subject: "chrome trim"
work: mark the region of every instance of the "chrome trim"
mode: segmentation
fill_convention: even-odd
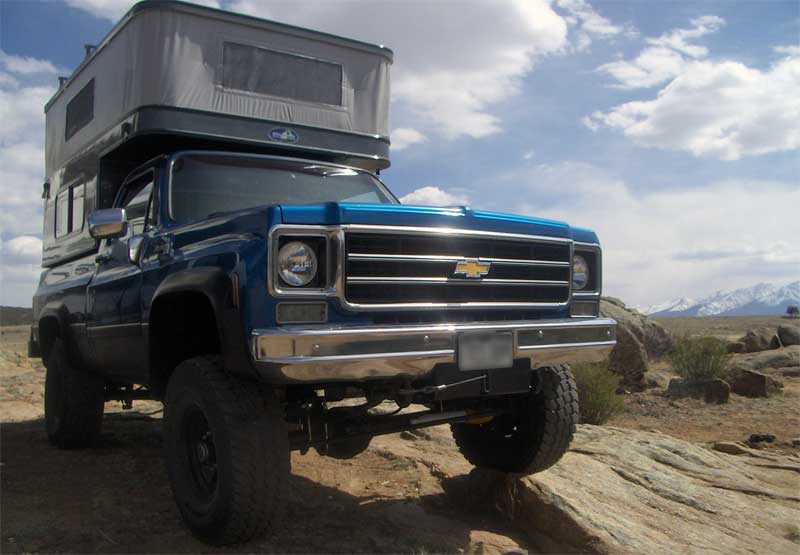
[[[252,334],[252,354],[264,376],[270,379],[306,382],[324,382],[397,377],[425,377],[440,363],[455,363],[457,359],[456,348],[458,333],[481,331],[489,332],[509,331],[513,333],[514,358],[530,358],[534,367],[563,362],[597,361],[606,358],[616,343],[616,322],[606,317],[582,320],[563,319],[555,320],[432,325],[335,327],[329,326],[292,326],[254,330]]]
[[[498,285],[521,286],[529,285],[548,286],[555,286],[568,287],[569,283],[565,281],[539,280],[515,279],[465,279],[442,277],[366,277],[355,276],[346,278],[347,283],[360,284],[407,284],[430,285],[448,283],[474,285],[478,286],[483,285]]]
[[[347,260],[378,262],[396,261],[444,263],[449,262],[457,262],[466,258],[462,256],[452,255],[424,255],[378,254],[348,253]],[[565,267],[570,265],[571,262],[530,260],[497,258],[487,257],[479,257],[474,260],[482,262],[489,262],[495,265],[509,265],[543,267]]]
[[[573,295],[571,286],[574,245],[571,239],[462,229],[367,225],[361,224],[321,225],[277,224],[269,229],[268,240],[269,247],[268,290],[273,297],[296,298],[309,297],[338,299],[343,308],[357,312],[391,310],[404,311],[425,309],[524,308],[563,308],[569,305]],[[570,289],[566,302],[450,302],[384,303],[350,303],[345,297],[344,261],[348,259],[344,237],[347,231],[360,232],[383,232],[418,235],[423,233],[489,237],[526,241],[550,242],[570,245],[570,262],[529,261],[537,264],[570,267],[570,276],[567,282],[542,282],[508,283],[512,281],[520,282],[524,280],[502,280],[494,284],[514,285],[565,286]],[[276,271],[276,262],[279,238],[284,235],[325,237],[328,250],[326,267],[327,277],[325,286],[320,288],[293,288],[282,285]],[[523,261],[508,259],[485,258],[480,260],[512,264]],[[381,255],[370,255],[370,257],[392,257],[405,255]],[[462,282],[477,285],[481,283],[470,280]],[[435,281],[421,284],[438,284],[444,281]],[[452,261],[464,258],[453,256]],[[489,283],[493,280],[480,280]],[[391,278],[377,278],[385,280]]]
[[[472,236],[545,243],[568,244],[570,248],[569,261],[562,263],[570,269],[569,281],[564,285],[568,288],[567,300],[563,302],[454,302],[390,303],[352,303],[345,298],[344,282],[338,282],[338,297],[343,307],[352,311],[363,312],[386,310],[394,310],[401,311],[427,309],[514,308],[563,308],[568,306],[571,300],[572,288],[572,259],[574,255],[574,242],[568,238],[550,237],[534,235],[451,228],[442,228],[370,225],[364,224],[342,224],[341,229],[345,232],[363,232],[414,235],[434,234],[454,236]],[[344,237],[342,237],[340,255],[343,276],[343,264],[346,257]],[[482,259],[478,260],[492,261],[491,258]],[[454,260],[464,259],[460,256]]]
[[[572,239],[566,238],[499,232],[453,228],[439,227],[386,226],[378,225],[356,224],[343,224],[342,228],[347,231],[362,232],[388,232],[398,234],[435,234],[492,237],[525,241],[536,241],[556,243],[573,243]]]
[[[602,279],[603,275],[602,268],[602,249],[600,245],[596,243],[591,243],[575,242],[573,246],[573,256],[581,252],[591,252],[595,254],[596,260],[596,267],[594,270],[596,273],[596,283],[595,289],[591,291],[579,290],[573,290],[573,297],[600,297],[602,290]]]
[[[342,280],[343,266],[340,256],[332,256],[338,251],[343,252],[344,248],[343,234],[340,226],[324,226],[310,225],[280,224],[272,227],[268,235],[268,267],[267,272],[268,289],[271,295],[275,297],[297,298],[302,297],[337,297],[342,289],[338,286]],[[300,287],[293,287],[283,284],[277,272],[277,260],[279,248],[279,239],[285,235],[299,238],[308,237],[320,237],[325,238],[326,251],[325,266],[317,271],[324,271],[323,287],[316,288]]]

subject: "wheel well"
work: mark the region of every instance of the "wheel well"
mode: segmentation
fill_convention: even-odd
[[[40,319],[38,326],[38,338],[42,359],[46,364],[51,350],[55,341],[61,334],[60,324],[58,318],[54,316],[48,316]]]
[[[219,354],[221,345],[216,318],[211,302],[204,294],[197,292],[178,292],[156,299],[150,313],[150,380],[149,387],[155,398],[163,398],[171,373],[178,364],[184,360],[197,356],[209,354]]]

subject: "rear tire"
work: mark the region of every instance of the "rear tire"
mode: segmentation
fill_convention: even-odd
[[[104,407],[104,384],[103,379],[72,363],[69,358],[65,342],[61,338],[56,338],[46,360],[46,375],[44,400],[46,429],[49,441],[55,446],[64,449],[89,447],[96,441],[101,432]]]
[[[520,400],[516,413],[503,415],[485,424],[476,425],[464,423],[451,424],[451,429],[455,440],[463,456],[476,467],[492,469],[509,473],[531,474],[543,471],[557,462],[568,449],[579,419],[579,408],[577,390],[573,376],[567,365],[540,368],[541,386],[538,394],[531,394]]]
[[[164,434],[168,475],[176,503],[186,524],[198,538],[215,546],[243,542],[261,535],[278,524],[285,502],[290,472],[290,454],[287,428],[280,407],[270,394],[261,391],[258,384],[238,379],[224,372],[220,358],[215,356],[201,356],[184,361],[176,368],[169,381],[165,403]]]

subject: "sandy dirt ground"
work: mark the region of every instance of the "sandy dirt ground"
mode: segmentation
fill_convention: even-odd
[[[736,340],[741,337],[749,330],[760,328],[769,328],[775,331],[779,325],[800,325],[800,319],[789,319],[782,316],[730,316],[728,317],[693,317],[655,318],[653,319],[675,335],[687,335],[691,336],[702,335],[713,336],[732,341]]]
[[[488,507],[468,509],[450,499],[444,489],[449,477],[411,457],[397,455],[412,438],[403,433],[377,439],[366,452],[353,459],[342,461],[319,456],[314,452],[292,455],[293,473],[285,523],[278,534],[234,548],[211,548],[195,540],[184,528],[172,498],[163,463],[160,414],[149,414],[162,406],[154,402],[135,403],[133,411],[122,411],[117,403],[107,403],[102,439],[97,447],[86,451],[59,451],[48,444],[42,419],[44,371],[40,361],[24,357],[27,328],[4,328],[0,348],[0,453],[2,553],[204,553],[208,552],[371,553],[485,553],[492,543],[534,551],[521,533]],[[451,448],[448,428],[422,432],[435,435]]]
[[[452,494],[453,468],[466,475],[470,468],[466,463],[452,461],[454,448],[446,426],[420,431],[433,441],[417,442],[407,433],[377,438],[366,452],[351,460],[341,461],[318,456],[315,452],[292,455],[293,473],[285,525],[271,537],[233,548],[211,548],[193,539],[183,526],[171,495],[162,458],[160,404],[152,402],[135,403],[133,411],[122,411],[118,403],[108,403],[100,445],[88,451],[60,451],[48,445],[42,419],[44,370],[40,362],[24,356],[27,328],[3,328],[0,347],[0,550],[4,553],[128,553],[279,552],[302,553],[496,553],[516,548],[537,552],[522,530],[514,527],[492,507],[467,504]],[[769,449],[799,451],[789,441],[800,436],[800,378],[785,378],[784,394],[771,399],[745,399],[733,395],[730,405],[712,406],[693,400],[670,401],[654,390],[626,396],[626,412],[610,424],[628,428],[653,429],[690,441],[744,440],[752,433],[772,433],[779,438]],[[440,450],[445,472],[427,454],[425,463],[412,454],[423,443],[425,449]],[[663,364],[654,370],[668,376]]]

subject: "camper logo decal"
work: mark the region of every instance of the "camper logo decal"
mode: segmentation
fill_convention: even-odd
[[[296,143],[299,139],[299,135],[291,129],[283,128],[275,128],[270,131],[269,136],[271,140],[280,142],[289,143]]]

